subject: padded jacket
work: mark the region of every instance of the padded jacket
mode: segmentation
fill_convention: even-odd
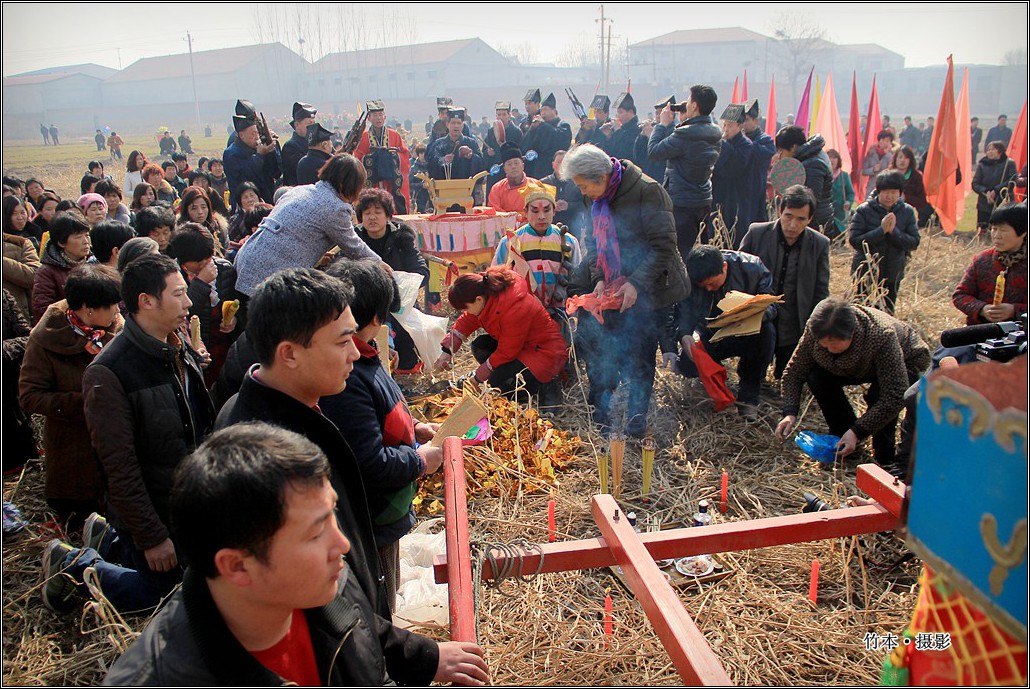
[[[720,153],[721,130],[711,116],[698,116],[687,120],[675,127],[655,124],[647,146],[649,160],[666,162],[665,186],[675,207],[694,208],[710,205],[712,201],[711,175]]]
[[[865,258],[863,243],[868,245],[870,253],[879,256],[880,277],[888,282],[901,281],[909,254],[919,246],[920,237],[915,210],[901,199],[890,209],[883,208],[876,197],[858,207],[852,219],[849,231],[849,242],[855,250],[852,265],[852,272],[857,271]],[[888,234],[884,232],[881,226],[882,220],[890,212],[895,212],[897,224],[894,230]]]

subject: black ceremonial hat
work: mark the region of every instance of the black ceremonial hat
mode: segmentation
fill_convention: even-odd
[[[636,110],[634,99],[631,94],[627,92],[628,93],[620,93],[616,98],[614,102],[616,109]]]
[[[458,118],[464,119],[466,111],[465,107],[448,107],[448,119],[457,117]]]
[[[555,97],[553,93],[549,93],[547,97],[542,101],[541,105],[554,109],[556,108],[556,101]]]
[[[236,101],[235,112],[236,115],[245,117],[256,118],[257,114],[256,107],[249,101],[240,99]]]
[[[610,110],[611,101],[607,95],[595,95],[589,106],[591,110],[594,110],[606,112]]]
[[[722,120],[739,123],[743,123],[745,119],[744,105],[730,103],[719,118]]]
[[[512,109],[510,101],[499,101],[501,100],[495,102],[495,110],[504,110],[509,111]]]
[[[675,96],[676,95],[669,95],[668,97],[654,104],[654,110],[661,110],[668,106],[677,102]]]
[[[294,102],[292,109],[292,116],[293,120],[291,124],[295,121],[309,117],[314,117],[317,113],[315,107],[307,103],[299,102]]]
[[[539,88],[535,89],[530,89],[526,94],[523,100],[525,102],[541,103],[541,93]]]
[[[240,115],[233,115],[233,125],[236,132],[243,131],[249,127],[257,124],[256,116]]]
[[[749,99],[743,104],[745,115],[757,119],[760,115],[760,107],[757,99]]]
[[[453,105],[453,100],[449,97],[437,97],[437,106],[438,110],[446,109]]]
[[[366,111],[370,113],[374,112],[378,112],[385,111],[385,106],[382,100],[372,100],[366,102]]]
[[[306,135],[307,143],[310,148],[322,142],[330,140],[332,133],[321,125],[320,123],[316,123],[308,127]]]
[[[501,146],[500,155],[502,164],[512,159],[518,158],[522,159],[522,153],[520,148],[518,145],[511,142],[506,142]]]

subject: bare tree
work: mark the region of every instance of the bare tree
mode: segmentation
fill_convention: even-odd
[[[596,38],[589,38],[581,37],[580,39],[566,44],[555,60],[555,64],[562,67],[595,67],[599,65],[599,58]]]
[[[538,57],[537,51],[534,45],[523,42],[517,43],[503,43],[497,48],[498,52],[513,62],[519,64],[531,64],[537,61]]]
[[[1003,61],[1004,65],[1009,66],[1026,65],[1028,62],[1028,53],[1026,48],[1022,48],[1018,49],[1010,50],[1004,54]]]
[[[772,33],[777,42],[777,61],[785,73],[791,90],[791,103],[798,103],[800,94],[799,83],[815,64],[824,64],[832,58],[833,46],[827,39],[827,32],[820,26],[810,21],[801,10],[783,12],[774,19]]]

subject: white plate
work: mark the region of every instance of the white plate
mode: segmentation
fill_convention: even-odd
[[[681,558],[675,562],[675,568],[682,575],[690,577],[701,577],[710,574],[714,571],[714,564],[709,556],[694,556]]]

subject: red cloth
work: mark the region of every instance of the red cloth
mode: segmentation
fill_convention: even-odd
[[[700,378],[706,390],[713,401],[717,412],[721,411],[734,403],[736,399],[727,386],[727,373],[725,368],[718,362],[711,358],[701,343],[696,343],[692,349],[694,363],[699,373]]]
[[[409,177],[411,160],[408,148],[400,134],[394,129],[386,127],[387,147],[398,149],[398,155],[400,163],[400,175],[402,179],[402,187],[398,193],[407,201],[407,212],[411,212]],[[366,129],[352,155],[364,164],[364,156],[368,155],[371,149],[370,136],[370,130]],[[393,184],[385,181],[378,183],[378,186],[394,194]]]
[[[466,312],[459,317],[453,329],[466,339],[481,328],[498,341],[498,348],[489,358],[490,365],[495,369],[518,358],[542,384],[554,379],[563,368],[568,356],[567,345],[557,325],[537,298],[530,293],[525,280],[514,272],[515,283],[504,291],[489,298],[479,317]]]
[[[251,653],[258,661],[281,677],[300,686],[322,686],[322,681],[319,675],[307,620],[301,610],[295,610],[290,629],[282,639],[270,648]]]
[[[600,324],[604,324],[603,311],[608,310],[617,310],[621,308],[623,300],[622,296],[615,296],[615,292],[626,282],[626,276],[621,276],[608,285],[599,298],[592,293],[570,297],[566,301],[566,311],[569,316],[573,315],[581,308],[586,309]]]

